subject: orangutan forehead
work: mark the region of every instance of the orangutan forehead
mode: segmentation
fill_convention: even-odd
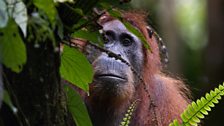
[[[103,25],[103,30],[106,31],[110,30],[117,31],[127,31],[126,27],[125,26],[121,21],[117,20],[113,20],[108,22],[104,24]]]

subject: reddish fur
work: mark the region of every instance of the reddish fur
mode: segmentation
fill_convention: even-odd
[[[139,84],[139,86],[135,92],[134,99],[129,99],[126,105],[118,110],[118,112],[123,113],[125,112],[128,106],[130,106],[130,102],[137,99],[141,99],[140,100],[135,111],[130,125],[133,126],[153,126],[157,124],[153,124],[153,119],[155,119],[153,112],[153,107],[149,107],[151,102],[148,96],[148,93],[153,101],[156,107],[154,107],[156,114],[157,121],[159,126],[167,126],[174,119],[180,119],[179,115],[180,115],[187,106],[190,101],[188,97],[189,91],[181,80],[175,79],[170,77],[166,75],[161,72],[162,67],[161,66],[159,51],[159,48],[157,44],[155,36],[150,39],[146,27],[145,18],[145,14],[138,14],[131,12],[123,12],[123,18],[128,21],[134,26],[140,30],[146,38],[152,50],[152,53],[148,50],[144,49],[145,60],[144,63],[143,78],[147,88],[150,90],[147,93],[144,89],[144,84]],[[102,24],[115,19],[107,15],[104,15],[105,17],[98,22]],[[91,103],[91,97],[88,98]]]
[[[156,106],[155,108],[157,117],[158,125],[161,126],[168,126],[171,121],[176,118],[180,119],[179,115],[180,115],[187,106],[190,101],[185,93],[190,93],[182,81],[167,76],[161,72],[162,67],[161,66],[159,51],[159,48],[156,41],[157,41],[155,37],[149,38],[149,36],[146,27],[145,19],[145,15],[140,15],[132,12],[128,12],[124,14],[124,18],[131,23],[134,22],[133,25],[137,27],[144,35],[149,43],[153,53],[145,49],[145,56],[146,56],[144,69],[143,74],[144,81],[149,91],[151,98],[153,99]],[[138,98],[142,101],[138,107],[135,117],[132,123],[135,126],[150,126],[156,124],[152,124],[152,119],[154,118],[152,113],[153,113],[152,109],[149,109],[149,105],[150,101],[149,100],[148,95],[144,90],[144,84],[140,84],[140,86],[136,92]]]

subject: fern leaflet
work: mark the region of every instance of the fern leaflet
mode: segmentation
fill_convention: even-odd
[[[176,119],[168,126],[197,126],[199,122],[200,124],[200,119],[203,119],[204,117],[204,115],[208,115],[208,112],[211,111],[211,107],[213,107],[216,105],[213,105],[219,103],[219,101],[224,94],[224,82],[222,86],[221,83],[218,88],[214,88],[216,89],[210,91],[210,93],[206,93],[205,97],[201,97],[201,99],[199,99],[195,102],[193,102],[189,105],[188,106],[186,110],[181,114],[182,124],[179,124],[177,120]]]

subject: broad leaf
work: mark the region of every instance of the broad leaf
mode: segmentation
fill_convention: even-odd
[[[86,58],[79,50],[73,48],[67,47],[69,46],[64,46],[63,52],[61,56],[61,62],[60,71],[61,77],[75,85],[86,91],[88,91],[88,84],[92,82],[93,75],[93,71],[92,67]]]
[[[34,0],[34,5],[45,12],[50,20],[51,24],[55,24],[57,11],[56,10],[54,3],[54,1],[52,0]]]
[[[11,19],[11,21],[10,19],[6,28],[0,29],[0,62],[2,62],[5,66],[18,73],[19,72],[22,70],[22,66],[25,64],[27,59],[26,54],[26,50],[25,45],[22,40],[18,31],[18,28],[15,22]]]
[[[69,111],[72,115],[74,120],[75,120],[77,126],[92,126],[92,124],[89,116],[88,113],[87,109],[84,103],[79,94],[76,93],[73,89],[68,86],[65,86],[65,91],[67,95],[68,103],[68,107]]]

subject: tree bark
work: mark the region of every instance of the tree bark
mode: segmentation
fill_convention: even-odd
[[[209,43],[206,50],[206,56],[205,61],[206,73],[210,80],[209,82],[216,83],[222,83],[224,80],[224,73],[223,75],[224,67],[224,43],[224,36],[223,38],[224,30],[224,1],[222,0],[214,0],[212,1],[208,1],[208,18],[209,38]]]
[[[207,79],[208,82],[205,83],[210,84],[207,88],[207,92],[215,87],[223,82],[224,82],[224,36],[223,38],[224,30],[224,1],[222,0],[208,0],[208,20],[209,42],[207,47],[205,51],[204,64],[205,62],[205,72]],[[210,125],[217,126],[221,126],[223,125],[223,121],[224,101],[222,100],[212,111],[207,120],[205,120],[205,126],[212,126]]]
[[[27,62],[24,67],[21,73],[18,74],[13,72],[8,69],[4,68],[8,82],[8,87],[9,91],[12,96],[13,100],[19,111],[19,115],[20,119],[23,123],[23,125],[34,126],[63,126],[70,125],[68,119],[68,112],[67,112],[65,96],[63,90],[63,86],[60,82],[59,68],[60,64],[60,56],[59,52],[55,52],[52,42],[46,41],[48,42],[41,42],[39,48],[34,48],[34,43],[30,42],[26,42],[27,56]]]
[[[175,9],[174,5],[175,1],[173,0],[160,0],[159,3],[158,20],[158,21],[161,26],[160,25],[161,31],[161,36],[163,37],[168,49],[169,59],[169,61],[168,68],[171,73],[177,74],[181,74],[182,69],[179,61],[181,61],[181,56],[183,52],[182,48],[183,45],[179,43],[178,33],[176,26],[175,17]]]

